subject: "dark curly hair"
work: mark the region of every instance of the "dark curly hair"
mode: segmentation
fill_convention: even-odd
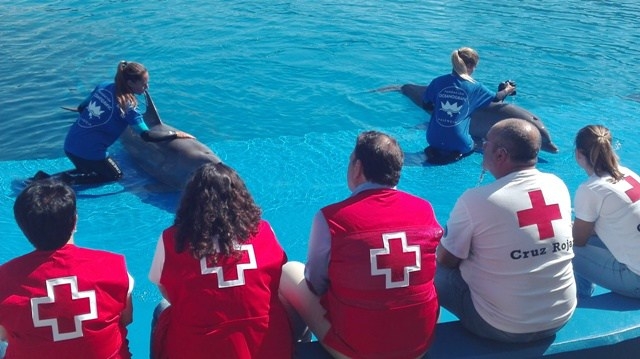
[[[210,163],[202,166],[195,171],[184,190],[174,223],[176,227],[176,252],[181,253],[188,249],[197,260],[208,256],[215,264],[218,258],[237,254],[237,245],[246,241],[257,233],[261,217],[261,210],[254,201],[247,189],[245,184],[234,169],[222,163]]]

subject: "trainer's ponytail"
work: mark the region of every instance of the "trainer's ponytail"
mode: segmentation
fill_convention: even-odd
[[[122,118],[125,115],[129,107],[136,107],[138,103],[136,98],[127,81],[132,81],[134,82],[142,80],[143,76],[147,73],[147,69],[142,64],[135,62],[120,61],[117,67],[117,71],[114,79],[116,91],[115,95],[120,111]]]
[[[467,47],[464,47],[453,51],[451,55],[451,60],[454,71],[461,77],[466,80],[474,83],[476,82],[471,76],[469,72],[469,67],[475,67],[479,61],[479,56],[477,52],[471,48]]]

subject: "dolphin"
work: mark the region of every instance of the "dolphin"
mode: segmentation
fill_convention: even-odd
[[[541,150],[551,153],[558,153],[559,149],[552,141],[549,133],[543,122],[536,116],[528,111],[516,105],[503,102],[495,102],[484,108],[474,111],[471,116],[469,131],[474,141],[479,141],[485,137],[491,126],[501,120],[509,118],[517,118],[526,120],[535,126],[540,132],[542,142],[541,146]],[[411,84],[403,84],[399,89],[402,94],[406,96],[422,109],[429,112],[426,108],[423,99],[427,86]],[[394,88],[390,87],[383,90],[391,90]]]
[[[159,142],[146,142],[135,131],[128,127],[119,138],[126,150],[140,167],[155,179],[175,190],[182,190],[193,172],[204,163],[217,163],[221,162],[220,158],[209,148],[195,139],[177,139]],[[149,93],[145,91],[147,107],[146,111],[143,115],[144,120],[150,130],[177,131],[174,127],[164,124],[161,120],[157,110]]]

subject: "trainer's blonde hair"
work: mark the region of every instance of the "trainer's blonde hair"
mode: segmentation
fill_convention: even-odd
[[[469,47],[463,47],[453,51],[451,55],[451,60],[454,71],[461,77],[466,80],[474,83],[476,82],[469,73],[469,68],[477,66],[479,60],[479,56],[477,52],[473,49]]]

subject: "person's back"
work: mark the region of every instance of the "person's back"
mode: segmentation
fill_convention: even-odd
[[[243,181],[233,169],[222,163],[208,163],[196,170],[186,185],[173,225],[164,231],[158,243],[149,275],[150,280],[158,285],[161,292],[170,305],[157,316],[158,321],[152,333],[152,358],[208,358],[212,357],[252,359],[289,358],[293,356],[293,335],[287,314],[278,296],[282,267],[287,258],[270,225],[261,218],[261,211],[249,193]]]
[[[0,325],[6,333],[8,344],[6,358],[35,358],[46,354],[51,357],[106,358],[129,358],[126,326],[131,322],[130,294],[133,281],[127,273],[124,257],[110,252],[81,248],[73,245],[73,234],[76,223],[76,210],[75,195],[71,189],[62,183],[47,180],[33,182],[19,195],[14,206],[16,221],[30,242],[36,247],[35,251],[14,259],[0,266]]]
[[[623,295],[640,299],[640,232],[637,227],[640,222],[640,178],[634,171],[621,165],[613,146],[611,132],[603,125],[588,125],[579,130],[575,140],[576,146],[575,154],[577,163],[583,168],[589,177],[578,187],[574,198],[575,218],[572,230],[576,248],[573,262],[578,284],[579,296],[590,296],[594,289],[593,283]]]
[[[552,336],[571,318],[577,304],[576,288],[571,261],[573,257],[573,243],[571,231],[571,202],[567,187],[557,176],[540,172],[535,167],[540,147],[540,134],[531,124],[519,119],[507,119],[497,123],[489,130],[484,146],[483,165],[496,179],[493,183],[465,191],[452,209],[444,236],[437,251],[438,266],[436,284],[441,305],[460,318],[462,325],[476,335],[505,342],[528,342]]]
[[[35,251],[15,259],[0,266],[0,277],[2,281],[0,288],[0,321],[7,330],[9,344],[5,358],[35,358],[47,353],[52,357],[61,357],[69,353],[78,358],[129,358],[126,342],[127,331],[120,323],[120,315],[126,306],[129,284],[123,257],[112,253],[82,248],[68,244],[55,251]]]
[[[440,150],[449,151],[457,151],[463,155],[473,150],[474,144],[469,131],[471,113],[477,109],[487,106],[496,96],[480,83],[467,81],[454,72],[449,74],[438,77],[431,82],[425,94],[425,99],[432,103],[434,108],[428,125],[427,138],[429,145]]]
[[[321,209],[313,219],[306,266],[298,262],[289,262],[284,267],[280,290],[284,298],[292,305],[324,347],[336,358],[394,358],[411,359],[423,356],[431,344],[439,312],[438,301],[433,282],[435,271],[435,249],[443,233],[431,206],[427,201],[396,189],[404,158],[402,150],[396,140],[385,134],[373,130],[359,134],[349,161],[347,172],[347,184],[352,193],[349,198]]]
[[[125,115],[121,115],[121,111],[115,97],[116,90],[114,82],[97,85],[85,102],[86,106],[81,106],[82,110],[79,114],[77,119],[70,128],[65,139],[64,150],[82,158],[93,160],[100,160],[107,157],[107,150],[121,134],[129,124],[135,125],[141,121],[141,115],[133,108],[125,108]]]
[[[175,227],[168,228],[163,234],[164,245],[167,249],[160,282],[166,290],[171,313],[168,325],[166,349],[170,358],[174,354],[186,355],[190,358],[207,358],[214,352],[221,357],[238,358],[258,358],[287,357],[291,355],[291,332],[286,313],[277,296],[282,266],[287,259],[269,224],[262,220],[257,234],[242,244],[239,256],[222,258],[215,264],[207,263],[206,259],[197,260],[187,251],[179,253],[169,249],[175,248]],[[284,338],[281,333],[287,333]]]
[[[328,291],[322,298],[331,319],[332,329],[326,339],[328,345],[345,350],[346,348],[365,357],[414,357],[425,351],[431,343],[438,316],[438,303],[433,281],[435,270],[435,251],[443,230],[436,221],[430,204],[424,200],[394,189],[381,188],[363,191],[348,199],[322,209],[331,233],[331,258],[328,271],[330,284]]]
[[[425,150],[428,162],[434,164],[444,164],[456,161],[472,153],[474,149],[474,142],[469,132],[471,114],[478,109],[488,106],[492,101],[500,101],[516,91],[512,81],[497,93],[488,89],[482,84],[473,79],[472,75],[479,62],[479,55],[473,48],[465,47],[453,51],[451,55],[452,72],[432,80],[423,95],[424,106],[431,114],[427,132],[427,141],[429,145]]]
[[[456,206],[457,211],[465,211],[469,222],[476,224],[469,229],[472,240],[468,255],[460,264],[460,272],[469,286],[474,305],[482,317],[490,324],[504,331],[515,333],[536,332],[556,327],[566,322],[570,317],[576,304],[571,260],[573,256],[570,221],[571,215],[570,196],[565,184],[555,175],[542,173],[534,168],[511,173],[486,186],[470,189],[462,195]],[[456,254],[458,248],[451,244],[456,235],[447,239],[447,249]],[[455,220],[460,214],[454,210],[450,217]]]

